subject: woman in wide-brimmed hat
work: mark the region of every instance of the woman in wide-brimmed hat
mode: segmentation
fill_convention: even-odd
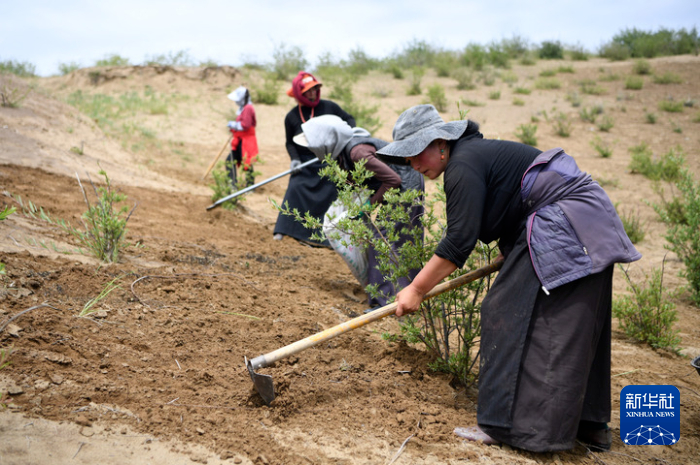
[[[607,423],[610,419],[610,337],[613,263],[637,261],[641,256],[630,242],[607,194],[561,149],[543,151],[517,142],[483,138],[476,123],[469,121],[444,122],[432,105],[420,105],[406,110],[398,119],[393,132],[394,142],[376,152],[389,162],[407,163],[432,180],[443,174],[446,199],[447,231],[429,261],[410,284],[397,295],[397,316],[418,310],[424,294],[466,262],[477,241],[497,242],[505,262],[481,306],[481,360],[477,417],[478,426],[454,430],[460,437],[492,443],[501,442],[530,451],[553,451],[574,448],[576,439],[600,451],[611,447],[611,435]]]
[[[289,111],[285,118],[286,149],[291,159],[290,168],[292,172],[282,205],[287,203],[291,209],[296,209],[302,213],[309,212],[312,216],[321,219],[333,200],[338,196],[335,187],[329,180],[320,177],[318,173],[322,163],[314,164],[299,170],[301,164],[316,157],[310,150],[295,143],[293,137],[302,132],[301,125],[316,116],[328,114],[336,115],[353,127],[355,126],[355,119],[334,102],[320,98],[322,84],[311,74],[301,70],[294,79],[287,94],[296,100],[297,105]],[[311,235],[315,232],[306,228],[292,217],[279,213],[273,233],[275,239],[280,240],[286,235],[307,243],[328,246],[328,243],[319,244],[311,240]]]

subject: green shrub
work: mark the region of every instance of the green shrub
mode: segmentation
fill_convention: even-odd
[[[694,303],[700,307],[700,182],[696,181],[688,169],[683,169],[673,184],[678,192],[671,201],[653,205],[655,210],[667,227],[665,238],[670,244],[667,248],[674,252],[685,265],[682,275],[686,278],[690,286]]]
[[[685,160],[684,153],[680,147],[673,148],[658,160],[653,158],[653,153],[646,143],[642,143],[629,149],[632,155],[629,167],[631,172],[641,174],[651,180],[656,181],[662,180],[672,182],[679,179]]]
[[[405,69],[410,69],[415,67],[424,68],[431,67],[433,64],[439,51],[424,40],[413,39],[409,43],[405,45],[403,50],[395,56],[396,61]]]
[[[603,115],[601,119],[598,123],[597,126],[600,131],[605,132],[609,132],[612,127],[614,126],[614,122],[613,118],[609,115]]]
[[[657,118],[656,114],[648,112],[646,113],[645,114],[645,121],[650,124],[654,124],[657,122]]]
[[[599,55],[612,61],[624,61],[630,58],[631,53],[628,47],[622,44],[614,43],[610,43],[604,45],[600,47],[599,51]]]
[[[215,183],[209,185],[213,192],[211,198],[211,202],[216,202],[246,187],[246,181],[242,175],[244,171],[237,169],[237,181],[235,185],[232,184],[229,174],[233,164],[228,160],[224,162],[219,162],[212,172],[212,177]],[[235,210],[244,199],[244,195],[240,195],[222,203],[220,206],[227,210]]]
[[[273,61],[271,69],[279,81],[289,81],[298,74],[299,71],[306,70],[308,62],[304,57],[303,51],[297,46],[288,47],[283,43],[276,45],[273,51]]]
[[[501,80],[505,83],[509,85],[515,84],[518,80],[518,76],[514,73],[509,71],[501,73]]]
[[[516,106],[523,106],[525,105],[525,101],[519,98],[515,97],[512,101],[512,104]]]
[[[578,112],[582,120],[594,124],[598,116],[604,112],[603,105],[595,105],[597,106],[583,108]]]
[[[519,94],[525,95],[529,95],[531,94],[531,90],[527,88],[523,87],[517,87],[514,89],[514,93]]]
[[[492,67],[486,67],[480,71],[480,79],[483,84],[487,86],[491,86],[495,84],[497,76],[497,74]]]
[[[444,88],[441,84],[437,83],[428,88],[427,92],[428,102],[432,104],[439,112],[444,112],[447,108],[447,101]]]
[[[589,57],[589,53],[580,45],[572,47],[569,51],[570,59],[573,61],[587,61]]]
[[[643,59],[638,59],[634,61],[633,69],[633,73],[639,75],[647,75],[651,74],[652,70],[651,65],[647,60]]]
[[[574,91],[568,91],[565,100],[571,103],[572,107],[578,107],[582,104],[582,100],[578,92]]]
[[[535,82],[535,88],[543,90],[548,90],[557,89],[561,88],[561,83],[558,79],[554,78],[538,78]]]
[[[195,60],[191,58],[186,50],[182,50],[177,52],[169,52],[166,54],[160,54],[145,58],[145,64],[150,65],[175,66],[188,67],[194,66]]]
[[[58,67],[60,74],[64,76],[71,73],[72,72],[77,70],[80,69],[80,64],[76,62],[71,62],[69,63],[59,63]]]
[[[562,112],[558,112],[551,120],[556,134],[562,137],[569,137],[571,134],[571,127],[572,123],[567,114]]]
[[[488,64],[488,56],[487,52],[483,46],[478,44],[471,44],[467,45],[463,54],[462,55],[462,60],[464,65],[473,69],[479,71]]]
[[[501,91],[493,91],[489,93],[489,99],[493,100],[497,100],[500,99],[501,95]]]
[[[450,76],[452,70],[459,66],[459,59],[455,53],[451,52],[444,51],[440,51],[434,56],[433,66],[435,69],[438,77],[446,77]]]
[[[458,90],[472,90],[476,88],[476,84],[474,82],[474,74],[472,70],[466,67],[460,67],[453,71],[451,76],[457,81],[457,86],[456,86]]]
[[[126,241],[127,223],[137,206],[136,204],[130,211],[126,206],[118,206],[127,200],[126,195],[113,190],[110,180],[104,170],[100,169],[99,174],[105,177],[105,186],[98,186],[92,185],[96,201],[92,204],[79,178],[78,181],[83,197],[88,209],[81,217],[82,228],[78,229],[64,220],[55,220],[51,218],[50,214],[30,201],[25,205],[19,197],[14,199],[19,203],[24,215],[35,219],[39,219],[56,226],[69,234],[92,255],[104,262],[117,262],[121,251],[131,245]],[[83,249],[79,249],[79,253],[83,253]]]
[[[280,91],[280,82],[275,79],[275,73],[265,73],[262,87],[251,86],[252,100],[256,103],[268,105],[277,105]]]
[[[98,67],[125,66],[131,65],[128,59],[117,54],[108,54],[102,59],[100,59],[95,62],[95,66]]]
[[[505,50],[501,43],[491,42],[488,46],[488,60],[491,65],[498,68],[506,69],[510,68],[510,62],[508,53]]]
[[[628,76],[625,81],[625,89],[630,90],[641,90],[643,86],[644,81],[641,77],[635,76]]]
[[[595,149],[602,158],[610,158],[612,155],[612,149],[609,144],[604,141],[597,135],[593,140],[590,141],[590,145]]]
[[[421,86],[421,82],[425,72],[425,69],[421,67],[413,67],[411,77],[409,81],[409,87],[407,91],[407,95],[412,96],[419,95],[422,93]]]
[[[13,60],[0,61],[0,74],[7,73],[16,75],[20,77],[31,77],[35,76],[35,65],[28,62],[21,62]]]
[[[645,236],[644,229],[638,211],[632,213],[624,212],[619,212],[619,216],[623,224],[626,233],[633,244],[635,244],[643,240]]]
[[[518,126],[516,131],[516,135],[522,143],[532,146],[537,146],[537,140],[535,134],[537,130],[537,124],[522,124]]]
[[[677,31],[661,28],[656,32],[644,31],[634,28],[625,30],[614,36],[612,40],[601,48],[600,55],[611,59],[615,57],[619,59],[636,58],[650,58],[658,56],[689,54],[697,54],[700,41],[695,27],[688,31],[683,28]]]
[[[0,82],[0,106],[8,108],[19,108],[22,102],[32,90],[32,86],[27,86],[23,83],[19,81],[15,81],[14,79],[2,79]]]
[[[460,100],[462,101],[461,102],[468,106],[473,107],[480,107],[485,106],[485,103],[480,102],[472,99],[464,98]]]
[[[659,102],[658,106],[660,110],[673,113],[678,113],[683,112],[684,107],[683,102],[665,99]]]
[[[608,92],[606,88],[598,84],[594,83],[581,83],[581,89],[582,93],[588,95],[604,95]]]
[[[387,72],[391,74],[394,78],[395,79],[403,79],[404,77],[403,70],[398,63],[394,60],[390,60],[387,64],[386,69]]]
[[[564,59],[564,49],[559,41],[544,41],[540,44],[538,55],[540,59]]]
[[[683,80],[678,74],[667,72],[660,75],[653,75],[653,82],[657,84],[663,84],[661,85],[672,84],[679,84],[683,82]]]
[[[355,80],[348,74],[337,77],[338,80],[334,86],[331,94],[332,98],[337,99],[345,111],[354,116],[357,127],[361,127],[367,130],[371,133],[375,133],[382,125],[380,118],[376,115],[379,105],[367,106],[358,103],[353,94],[352,89],[352,81]]]
[[[523,65],[524,66],[534,66],[537,62],[536,54],[534,52],[530,51],[524,54],[523,54],[519,60],[519,64]]]
[[[621,328],[628,337],[647,344],[655,349],[666,349],[677,353],[680,340],[678,336],[678,330],[673,330],[673,323],[678,320],[675,305],[671,300],[676,295],[665,291],[663,284],[663,264],[661,270],[653,269],[651,279],[647,274],[644,284],[640,285],[633,284],[627,272],[620,266],[625,274],[631,294],[614,300],[613,305],[613,316],[619,320]]]

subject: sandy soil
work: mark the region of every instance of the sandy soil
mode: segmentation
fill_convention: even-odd
[[[700,314],[684,292],[676,299],[683,356],[655,351],[631,341],[616,329],[613,339],[613,452],[593,455],[582,446],[557,454],[534,454],[506,447],[466,443],[452,434],[454,427],[475,424],[475,392],[452,388],[448,377],[427,369],[428,355],[420,348],[382,341],[380,333],[398,329],[393,317],[345,334],[259,371],[272,376],[280,395],[268,408],[257,394],[242,360],[261,355],[359,315],[367,298],[339,257],[329,249],[307,247],[292,240],[272,241],[272,229],[277,214],[268,199],[282,200],[287,180],[275,181],[246,196],[238,210],[207,209],[212,191],[202,176],[227,139],[226,118],[234,108],[225,95],[239,84],[256,86],[256,75],[231,68],[186,69],[130,67],[77,71],[69,76],[23,80],[0,75],[3,84],[31,90],[19,108],[0,108],[0,189],[76,225],[86,208],[77,178],[85,185],[100,181],[99,166],[137,208],[129,220],[128,239],[137,245],[126,250],[119,263],[106,265],[76,251],[72,238],[47,222],[17,214],[0,223],[0,261],[6,264],[0,303],[0,349],[12,348],[11,365],[0,371],[0,391],[8,408],[0,409],[0,465],[73,463],[130,464],[224,463],[229,464],[454,464],[472,462],[506,464],[600,464],[653,463],[695,465],[700,445],[700,380],[688,357],[700,354]],[[691,169],[700,176],[698,112],[700,57],[685,56],[651,60],[654,73],[672,72],[684,78],[681,84],[659,85],[646,75],[642,91],[624,90],[624,80],[632,71],[632,62],[544,62],[508,71],[518,80],[459,92],[455,81],[427,74],[422,88],[438,83],[445,87],[448,102],[466,99],[484,106],[466,106],[487,137],[514,139],[518,126],[539,118],[537,135],[539,148],[564,147],[586,170],[603,183],[619,209],[639,212],[647,236],[637,245],[645,258],[628,269],[638,279],[661,265],[665,254],[664,228],[648,203],[659,201],[650,181],[629,171],[629,148],[646,141],[658,156],[679,145]],[[628,384],[674,384],[681,392],[681,441],[673,446],[625,447],[619,437],[619,393]],[[121,95],[146,89],[171,98],[167,113],[136,113],[122,120],[153,134],[146,146],[108,136],[91,118],[65,103],[71,93]],[[383,125],[375,135],[390,141],[392,125],[402,110],[424,101],[426,96],[406,97],[407,82],[374,72],[355,85],[355,97],[365,105],[376,105]],[[257,105],[261,180],[288,169],[282,122],[292,103],[280,87],[280,105]],[[579,119],[578,110],[600,104],[615,121],[609,133]],[[541,71],[565,65],[575,71],[557,73],[560,89],[536,90],[533,83]],[[572,136],[562,139],[544,118],[562,111],[572,120]],[[114,279],[121,286],[98,303],[99,311],[88,319],[77,314]],[[683,286],[679,259],[668,253],[665,280],[670,290]],[[666,97],[696,103],[681,113],[664,113],[656,107]],[[589,143],[597,136],[613,146],[613,157],[602,159]],[[606,93],[599,95],[582,94],[580,82],[594,80]],[[628,291],[621,272],[616,274],[615,289],[619,296]],[[657,113],[657,124],[646,124],[646,112]],[[457,119],[457,109],[452,105],[443,118]],[[573,107],[569,99],[576,92],[583,107]],[[515,94],[517,86],[533,89],[530,95]],[[19,205],[12,197],[2,197],[5,205]],[[488,98],[499,89],[500,99]]]

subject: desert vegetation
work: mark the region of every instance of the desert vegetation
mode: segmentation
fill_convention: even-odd
[[[0,281],[0,416],[15,413],[82,424],[88,435],[104,424],[114,432],[127,425],[143,434],[208,446],[210,463],[363,463],[457,463],[467,457],[489,463],[666,463],[693,464],[698,446],[693,420],[700,410],[700,386],[688,360],[700,352],[698,328],[700,293],[700,166],[697,159],[698,37],[696,30],[646,32],[631,28],[621,32],[595,52],[549,40],[535,45],[520,37],[448,51],[416,39],[386,57],[371,57],[359,48],[342,57],[327,53],[312,64],[300,47],[279,43],[271,63],[245,63],[239,66],[193,60],[186,51],[148,56],[139,64],[112,53],[92,64],[60,63],[57,76],[39,77],[30,62],[0,61],[2,191]],[[201,175],[229,136],[224,123],[234,115],[225,95],[240,84],[249,86],[259,117],[260,160],[256,174],[260,180],[288,169],[281,121],[292,105],[284,91],[299,68],[313,71],[324,82],[323,97],[336,101],[377,137],[390,140],[392,125],[403,110],[418,103],[433,103],[446,119],[473,118],[487,137],[511,139],[542,148],[562,146],[608,191],[630,237],[645,257],[639,264],[616,269],[613,329],[613,392],[629,384],[675,384],[683,395],[683,441],[669,449],[627,448],[615,437],[614,454],[596,455],[581,449],[545,457],[505,448],[463,444],[452,436],[452,427],[473,423],[478,373],[479,303],[489,285],[488,278],[430,301],[415,318],[389,319],[269,367],[280,392],[270,408],[256,397],[242,359],[285,345],[360,314],[374,289],[361,287],[333,251],[270,238],[286,185],[282,179],[208,212],[204,207],[242,188],[230,184],[222,160],[205,180]],[[344,227],[352,239],[385,251],[380,266],[391,280],[424,263],[445,230],[441,181],[427,183],[424,237],[397,253],[368,232],[406,214],[401,207],[416,200],[390,192],[388,205],[364,210],[354,202],[363,173],[342,173],[330,161],[324,173],[338,184],[341,199],[356,209]],[[489,261],[498,253],[497,244],[481,244],[462,274]]]

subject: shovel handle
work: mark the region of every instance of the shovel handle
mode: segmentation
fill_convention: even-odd
[[[212,161],[204,174],[201,179],[204,180],[210,172],[214,166],[231,142],[233,135],[231,135],[228,139],[225,145],[224,145],[219,153]]]
[[[395,313],[398,304],[394,302],[369,313],[360,316],[271,352],[257,357],[250,361],[253,370],[266,367],[277,361],[345,333],[386,317]],[[483,267],[436,286],[423,297],[423,301],[486,276],[500,269],[504,260],[497,260]]]

